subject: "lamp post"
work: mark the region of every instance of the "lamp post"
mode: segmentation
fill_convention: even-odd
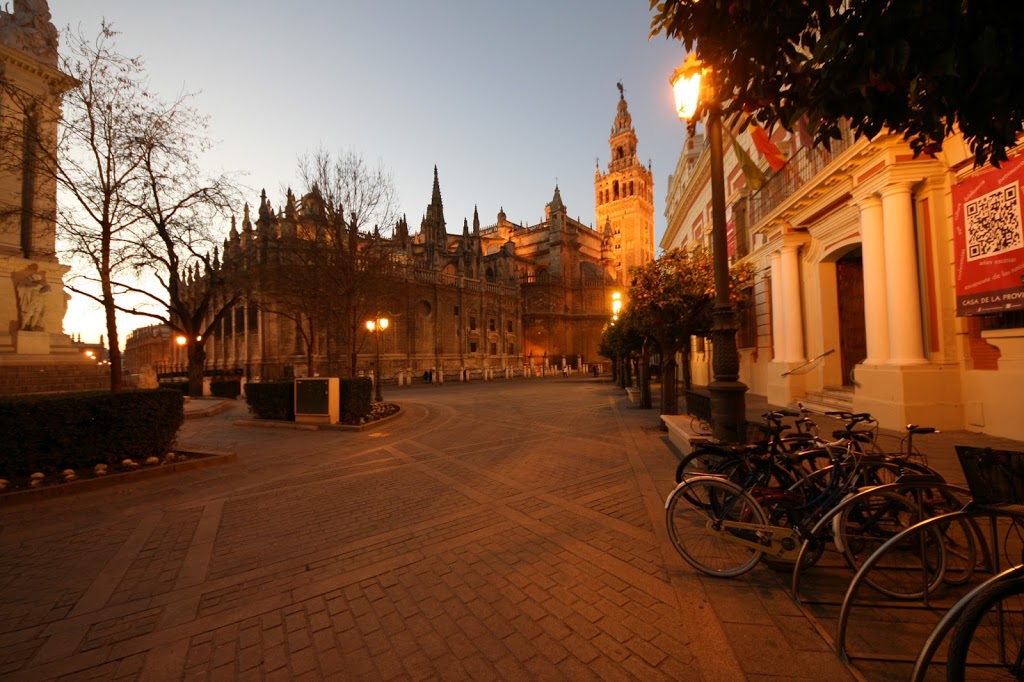
[[[384,317],[377,317],[373,319],[366,321],[365,325],[369,332],[374,334],[376,338],[376,356],[374,376],[375,394],[375,400],[382,403],[380,357],[380,334],[387,329],[389,322],[388,318]]]
[[[737,324],[735,307],[731,301],[726,229],[722,127],[720,106],[715,92],[701,92],[701,76],[710,75],[692,51],[681,67],[674,72],[670,80],[675,96],[677,112],[681,120],[690,121],[701,109],[706,115],[706,132],[710,147],[710,178],[712,194],[712,236],[715,295],[711,336],[713,344],[713,382],[709,385],[712,407],[713,435],[719,440],[729,442],[744,442],[746,438],[745,392],[747,388],[739,379],[739,357],[736,341]]]

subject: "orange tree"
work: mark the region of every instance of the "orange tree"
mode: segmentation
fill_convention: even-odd
[[[630,382],[629,367],[630,358],[641,353],[644,341],[644,336],[632,312],[628,303],[626,307],[622,310],[617,321],[610,323],[604,328],[598,350],[600,354],[613,360],[613,380],[617,382],[620,387],[624,387]]]
[[[916,153],[937,151],[945,137],[959,128],[974,152],[976,163],[1004,161],[1021,131],[1024,118],[1024,45],[1019,44],[1024,26],[1024,3],[963,0],[733,0],[650,0],[652,34],[678,40],[713,69],[725,115],[747,111],[768,126],[778,123],[791,131],[803,117],[819,143],[840,136],[839,122],[846,120],[858,134],[872,137],[884,129],[906,136]]]
[[[632,282],[629,292],[629,308],[639,328],[647,330],[658,346],[662,356],[661,374],[662,414],[676,414],[678,410],[678,389],[676,379],[676,355],[681,353],[683,362],[683,379],[686,389],[691,385],[689,354],[691,336],[706,334],[711,328],[715,294],[713,261],[710,252],[703,250],[689,252],[674,248],[656,260],[630,270]],[[755,272],[748,264],[731,268],[731,297],[735,305],[743,306],[742,293],[752,281]]]

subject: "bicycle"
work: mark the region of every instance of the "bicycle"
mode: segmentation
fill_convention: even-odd
[[[793,566],[806,539],[815,545],[815,551],[806,559],[806,566],[817,560],[823,550],[826,539],[807,535],[816,521],[859,484],[859,474],[834,459],[827,484],[821,489],[812,488],[803,490],[756,486],[756,475],[743,486],[720,475],[700,475],[685,478],[666,499],[666,521],[671,542],[682,557],[696,569],[713,576],[734,577],[749,571],[762,560]],[[910,501],[895,495],[886,511],[886,523],[901,516],[892,514],[892,509],[905,512],[912,511]],[[862,526],[883,522],[877,510],[868,510],[857,519]]]

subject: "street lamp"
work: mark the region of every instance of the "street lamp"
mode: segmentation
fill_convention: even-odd
[[[375,400],[382,403],[381,382],[380,353],[380,334],[389,326],[389,320],[385,317],[378,317],[371,320],[367,320],[365,324],[367,329],[371,333],[375,333],[376,341],[376,359],[374,376],[375,392]]]
[[[721,112],[717,94],[706,83],[702,93],[701,80],[707,81],[711,74],[691,51],[681,67],[674,72],[670,80],[675,96],[677,112],[681,120],[688,121],[701,111],[706,114],[706,132],[710,147],[710,178],[712,194],[712,237],[715,296],[711,336],[713,344],[713,380],[709,387],[711,393],[713,434],[718,440],[728,442],[744,442],[746,438],[745,392],[747,388],[739,379],[739,357],[736,341],[737,324],[735,307],[730,299],[730,283],[727,247]]]
[[[619,313],[623,306],[622,296],[621,292],[616,291],[612,293],[612,320],[617,322]]]

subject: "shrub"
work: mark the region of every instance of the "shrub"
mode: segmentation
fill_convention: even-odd
[[[174,390],[182,394],[187,395],[189,390],[189,386],[188,381],[160,381],[158,384],[159,388]]]
[[[145,459],[151,456],[162,456],[169,450],[184,419],[182,395],[179,391],[156,389],[118,392],[95,392],[32,396],[16,396],[0,399],[0,433],[13,434],[4,444],[4,455],[0,470],[11,475],[25,475],[36,472],[46,473],[89,466],[102,462],[113,464],[125,458]]]
[[[339,388],[340,396],[340,417],[342,421],[357,419],[370,413],[371,407],[373,388],[372,380],[367,377],[341,379]]]
[[[259,419],[285,420],[294,421],[294,383],[290,381],[272,382],[246,383],[246,399],[250,412]]]
[[[210,385],[210,391],[212,396],[233,399],[237,398],[241,393],[241,386],[240,379],[229,379],[211,380]]]

